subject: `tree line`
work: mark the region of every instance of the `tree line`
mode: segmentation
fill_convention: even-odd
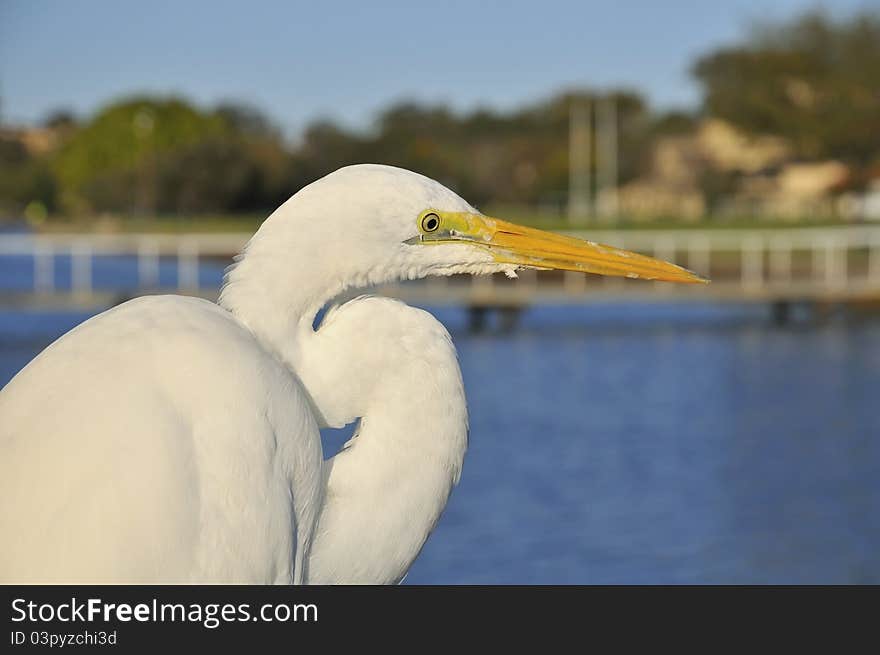
[[[398,103],[381,112],[370,131],[353,131],[326,120],[309,125],[296,145],[287,144],[270,120],[253,107],[228,103],[205,110],[179,98],[136,97],[113,103],[84,121],[60,111],[45,121],[55,141],[50,149],[36,154],[10,135],[0,137],[0,214],[16,216],[29,204],[37,203],[51,214],[186,214],[263,212],[276,206],[300,187],[343,165],[360,162],[380,162],[414,169],[449,185],[474,202],[532,204],[558,201],[567,188],[569,112],[571,103],[612,98],[618,109],[620,182],[644,173],[652,143],[661,135],[689,131],[702,116],[720,117],[747,132],[783,136],[803,159],[836,158],[868,173],[880,166],[880,13],[866,11],[838,21],[816,11],[780,24],[756,24],[741,43],[705,54],[694,63],[692,71],[703,92],[703,106],[689,114],[653,112],[637,91],[619,90],[601,96],[585,91],[567,92],[508,113],[481,109],[459,114],[442,105]]]

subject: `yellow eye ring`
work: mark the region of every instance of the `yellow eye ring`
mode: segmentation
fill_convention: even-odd
[[[423,216],[421,220],[421,227],[422,231],[428,233],[436,231],[440,225],[440,218],[438,214],[432,212]]]

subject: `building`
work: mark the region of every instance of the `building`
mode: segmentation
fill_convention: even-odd
[[[646,220],[665,217],[695,221],[707,214],[722,216],[756,216],[779,219],[823,218],[845,216],[838,197],[852,171],[840,161],[796,161],[789,145],[779,137],[748,135],[719,119],[705,119],[692,133],[659,138],[653,146],[649,173],[619,188],[618,198],[621,214]]]

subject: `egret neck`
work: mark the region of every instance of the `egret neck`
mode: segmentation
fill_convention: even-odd
[[[324,463],[325,491],[303,580],[310,582],[396,583],[404,576],[436,523],[459,476],[467,443],[467,413],[465,396],[455,350],[446,329],[428,313],[385,298],[360,298],[330,310],[316,330],[312,325],[318,311],[341,292],[407,276],[405,262],[385,259],[370,267],[357,266],[364,253],[328,251],[326,245],[335,241],[330,223],[291,239],[289,212],[308,208],[291,207],[266,221],[227,276],[220,303],[295,372],[311,402],[320,427],[341,427],[359,419],[355,437],[335,456]]]

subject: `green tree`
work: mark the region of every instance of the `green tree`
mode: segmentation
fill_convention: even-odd
[[[804,158],[833,157],[863,164],[878,156],[880,149],[880,12],[861,12],[844,20],[834,20],[820,12],[811,12],[784,24],[757,24],[743,44],[717,50],[699,59],[692,71],[703,87],[706,111],[749,131],[786,136]]]
[[[111,211],[125,213],[179,213],[234,212],[264,210],[276,206],[290,194],[291,178],[290,157],[276,128],[258,111],[248,106],[226,103],[211,111],[203,111],[178,99],[137,98],[115,104],[105,109],[69,137],[56,156],[54,166],[62,191],[62,197],[66,211]]]
[[[532,203],[562,197],[568,183],[568,141],[570,105],[576,99],[599,100],[599,96],[587,93],[571,93],[560,95],[513,112],[497,112],[483,108],[467,113],[457,113],[445,106],[403,102],[390,106],[379,115],[372,130],[366,133],[354,133],[328,121],[317,121],[306,130],[302,144],[291,156],[291,181],[308,182],[347,164],[362,162],[378,162],[415,170],[447,184],[478,205],[488,202]],[[644,154],[651,121],[646,105],[637,93],[619,91],[611,94],[617,105],[620,128],[620,171],[623,182],[637,174]]]
[[[0,213],[8,217],[19,218],[26,207],[31,203],[38,203],[47,211],[55,210],[56,187],[54,178],[45,159],[32,156],[20,141],[0,136]]]
[[[61,189],[61,201],[69,212],[107,209],[152,212],[157,209],[158,162],[163,155],[175,149],[191,146],[205,139],[219,137],[229,130],[227,123],[219,115],[205,114],[180,99],[161,100],[139,98],[114,104],[106,108],[68,140],[56,157],[55,168]]]
[[[461,114],[444,106],[405,102],[387,107],[370,131],[354,132],[326,120],[309,125],[297,147],[288,148],[276,127],[258,111],[246,105],[227,103],[206,111],[177,99],[134,98],[108,106],[91,119],[80,123],[61,112],[50,120],[56,132],[65,131],[52,165],[65,212],[168,213],[214,213],[270,210],[304,185],[344,165],[363,162],[387,163],[418,171],[443,182],[477,204],[562,201],[568,182],[569,111],[573,102],[604,100],[607,96],[574,91],[507,113],[483,108]],[[637,174],[653,132],[671,129],[654,123],[643,100],[635,92],[613,92],[619,124],[619,166],[621,182]]]

